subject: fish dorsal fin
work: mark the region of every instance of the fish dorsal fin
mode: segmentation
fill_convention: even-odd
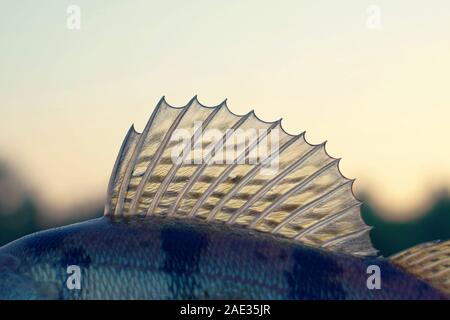
[[[391,257],[391,261],[406,271],[424,280],[433,286],[449,295],[450,295],[450,240],[443,242],[430,242],[416,246],[401,252]]]
[[[194,97],[186,106],[179,108],[171,107],[162,97],[141,135],[131,128],[124,141],[115,164],[109,185],[105,216],[143,216],[156,215],[180,218],[195,218],[245,227],[282,236],[309,245],[361,256],[374,255],[377,251],[371,246],[368,227],[360,216],[360,203],[352,193],[353,180],[346,179],[339,171],[339,160],[328,156],[324,144],[312,145],[307,142],[304,134],[292,135],[285,132],[281,125],[281,121],[267,122],[260,120],[253,111],[244,115],[236,115],[229,110],[225,102],[215,107],[205,107]]]

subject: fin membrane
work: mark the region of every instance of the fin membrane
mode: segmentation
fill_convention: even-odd
[[[360,214],[360,203],[352,193],[353,180],[346,179],[339,171],[339,160],[329,156],[325,149],[325,144],[311,145],[305,139],[304,133],[297,135],[287,134],[281,126],[281,121],[267,122],[260,120],[253,111],[242,116],[231,113],[225,102],[215,107],[205,107],[194,97],[186,106],[179,108],[171,107],[162,97],[142,133],[137,133],[133,127],[129,130],[118,155],[109,184],[105,214],[110,216],[157,215],[181,218],[198,218],[207,221],[217,221],[232,225],[237,225],[294,239],[302,243],[331,250],[363,256],[377,254],[369,239],[370,228],[363,221]]]
[[[429,283],[436,288],[450,295],[450,240],[443,242],[432,242],[419,245],[401,252],[391,257],[391,261],[406,271],[420,278]]]

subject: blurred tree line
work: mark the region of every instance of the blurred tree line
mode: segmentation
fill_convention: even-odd
[[[370,200],[365,200],[362,209],[362,215],[367,224],[373,226],[371,237],[374,245],[383,256],[388,256],[417,244],[434,240],[445,240],[450,239],[450,196],[446,193],[442,193],[434,202],[419,218],[406,222],[394,222],[382,219],[389,214],[381,211],[371,204]],[[63,225],[101,216],[103,212],[101,205],[86,212],[79,212],[78,218],[55,222],[49,221],[44,222],[43,216],[33,196],[17,184],[18,178],[0,162],[0,246],[28,234],[51,227]],[[7,205],[13,198],[15,202],[15,206]]]
[[[362,212],[363,218],[367,224],[373,226],[371,233],[371,238],[374,245],[380,252],[384,256],[388,256],[418,244],[435,240],[446,240],[450,239],[450,199],[449,195],[444,193],[437,197],[429,208],[420,214],[418,218],[405,222],[395,222],[386,220],[381,218],[387,214],[379,212],[370,202],[364,201],[362,208]]]

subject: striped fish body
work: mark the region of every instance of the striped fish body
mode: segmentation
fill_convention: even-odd
[[[241,116],[231,113],[225,102],[213,108],[205,107],[195,97],[183,108],[174,108],[161,99],[141,134],[130,128],[121,147],[108,184],[104,218],[28,236],[0,249],[0,298],[21,299],[245,299],[444,299],[450,292],[450,242],[424,244],[401,253],[390,260],[376,257],[377,250],[371,245],[369,230],[360,213],[360,203],[352,193],[352,181],[340,174],[339,160],[328,156],[324,144],[312,145],[306,141],[304,134],[292,135],[284,131],[280,121],[270,122],[261,121],[253,111]]]
[[[193,220],[171,219],[153,216],[145,218],[113,219],[106,217],[34,234],[18,240],[0,249],[0,298],[30,299],[446,299],[445,295],[424,282],[392,265],[386,258],[362,258],[340,253],[335,253],[303,245],[290,240],[245,229],[213,223],[207,224]],[[380,268],[381,289],[369,289],[367,285],[368,268],[375,265]],[[70,288],[70,266],[80,267],[79,288]]]

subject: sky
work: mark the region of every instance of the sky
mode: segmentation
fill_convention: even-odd
[[[0,0],[0,157],[18,169],[32,190],[45,202],[55,208],[69,207],[85,199],[104,198],[107,184],[122,139],[132,122],[140,132],[163,94],[171,105],[182,106],[197,93],[202,104],[215,105],[227,98],[229,108],[240,115],[254,109],[260,118],[270,121],[283,117],[283,126],[290,134],[305,131],[308,142],[319,143],[328,139],[327,150],[333,157],[342,157],[341,170],[346,177],[357,178],[354,187],[356,192],[367,192],[377,204],[401,216],[427,205],[431,192],[450,187],[450,125],[450,2],[442,0],[418,1],[354,1],[185,1],[41,0]],[[66,11],[71,4],[80,8],[80,29],[72,29],[73,14]]]

